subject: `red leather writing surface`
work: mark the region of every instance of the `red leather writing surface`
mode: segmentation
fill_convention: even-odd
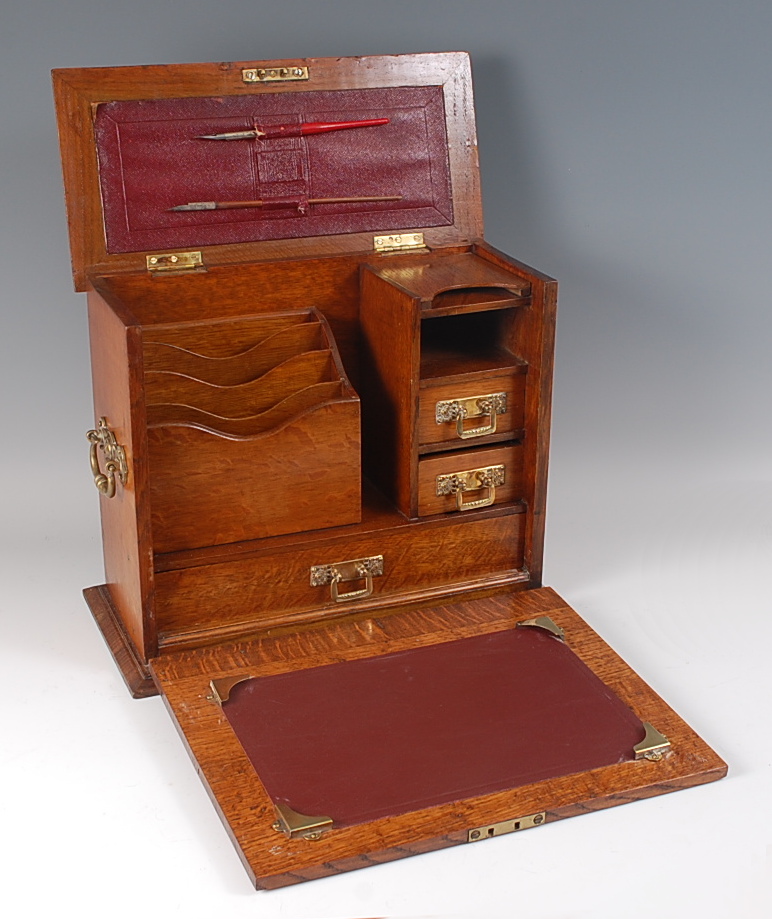
[[[275,239],[448,225],[453,221],[443,93],[439,86],[273,93],[242,96],[109,102],[98,106],[95,124],[107,248],[110,253],[181,248]],[[190,202],[282,198],[381,196],[402,195],[400,201],[364,204],[312,205],[304,214],[290,208],[217,211],[169,212],[169,208]],[[389,124],[330,133],[259,140],[218,141],[198,139],[199,135],[251,129],[255,126],[360,120],[387,117]]]
[[[248,680],[235,686],[222,708],[271,798],[305,814],[331,816],[336,826],[349,825],[634,759],[633,748],[645,736],[642,722],[601,682],[567,646],[543,630],[526,627],[373,658]]]

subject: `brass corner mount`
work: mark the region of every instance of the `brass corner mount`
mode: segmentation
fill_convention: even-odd
[[[314,817],[301,814],[295,811],[286,804],[274,802],[277,819],[272,828],[277,832],[281,832],[289,839],[301,838],[311,841],[317,841],[325,831],[329,830],[333,824],[332,818],[325,816],[318,816]]]
[[[671,749],[671,744],[667,737],[661,733],[648,722],[643,722],[645,733],[644,739],[633,748],[636,760],[644,759],[655,762],[661,760],[665,754]]]

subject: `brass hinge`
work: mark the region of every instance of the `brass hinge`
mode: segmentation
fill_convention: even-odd
[[[179,272],[193,270],[204,267],[201,251],[189,251],[176,253],[147,255],[146,260],[147,270],[152,273],[159,272]]]
[[[410,250],[425,248],[424,233],[400,233],[402,234],[379,235],[374,237],[373,242],[375,252],[390,252]]]
[[[307,66],[297,66],[266,68],[248,68],[242,70],[242,80],[246,83],[261,83],[291,81],[301,81],[309,79],[309,70]]]
[[[467,842],[474,842],[542,825],[546,822],[546,811],[531,815],[504,821],[489,825],[475,828],[468,831]]]

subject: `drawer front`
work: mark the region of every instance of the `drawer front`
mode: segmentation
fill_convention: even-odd
[[[310,548],[286,549],[221,563],[155,573],[155,607],[161,645],[204,638],[207,634],[224,635],[249,627],[261,628],[390,605],[398,601],[447,596],[454,592],[494,582],[523,579],[516,573],[523,565],[524,513],[514,513],[466,521],[460,527],[457,520],[419,522],[393,529],[322,541]],[[364,596],[368,583],[365,575],[357,579],[355,567],[341,563],[382,557],[382,573],[372,576],[372,594]],[[338,603],[333,598],[332,584],[318,576],[313,587],[311,569],[325,566],[341,569],[346,580],[337,581]]]
[[[419,397],[418,447],[440,444],[451,446],[473,446],[476,441],[497,434],[511,434],[524,428],[525,373],[518,372],[468,380],[436,383],[430,381],[422,384]]]
[[[419,460],[418,475],[418,516],[455,512],[459,513],[497,504],[502,504],[523,499],[523,449],[521,444],[508,444],[495,447],[446,453],[425,457]]]

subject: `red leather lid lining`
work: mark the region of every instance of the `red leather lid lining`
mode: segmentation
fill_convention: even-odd
[[[440,85],[194,98],[108,102],[98,106],[95,124],[107,247],[109,253],[187,248],[265,240],[452,225],[453,215],[443,93]],[[192,201],[402,195],[400,201],[364,204],[312,205],[303,213],[294,208],[169,212],[172,207]],[[252,129],[255,124],[274,125],[357,120],[388,117],[387,125],[306,136],[289,136],[263,140],[214,141],[197,139],[199,135]]]

